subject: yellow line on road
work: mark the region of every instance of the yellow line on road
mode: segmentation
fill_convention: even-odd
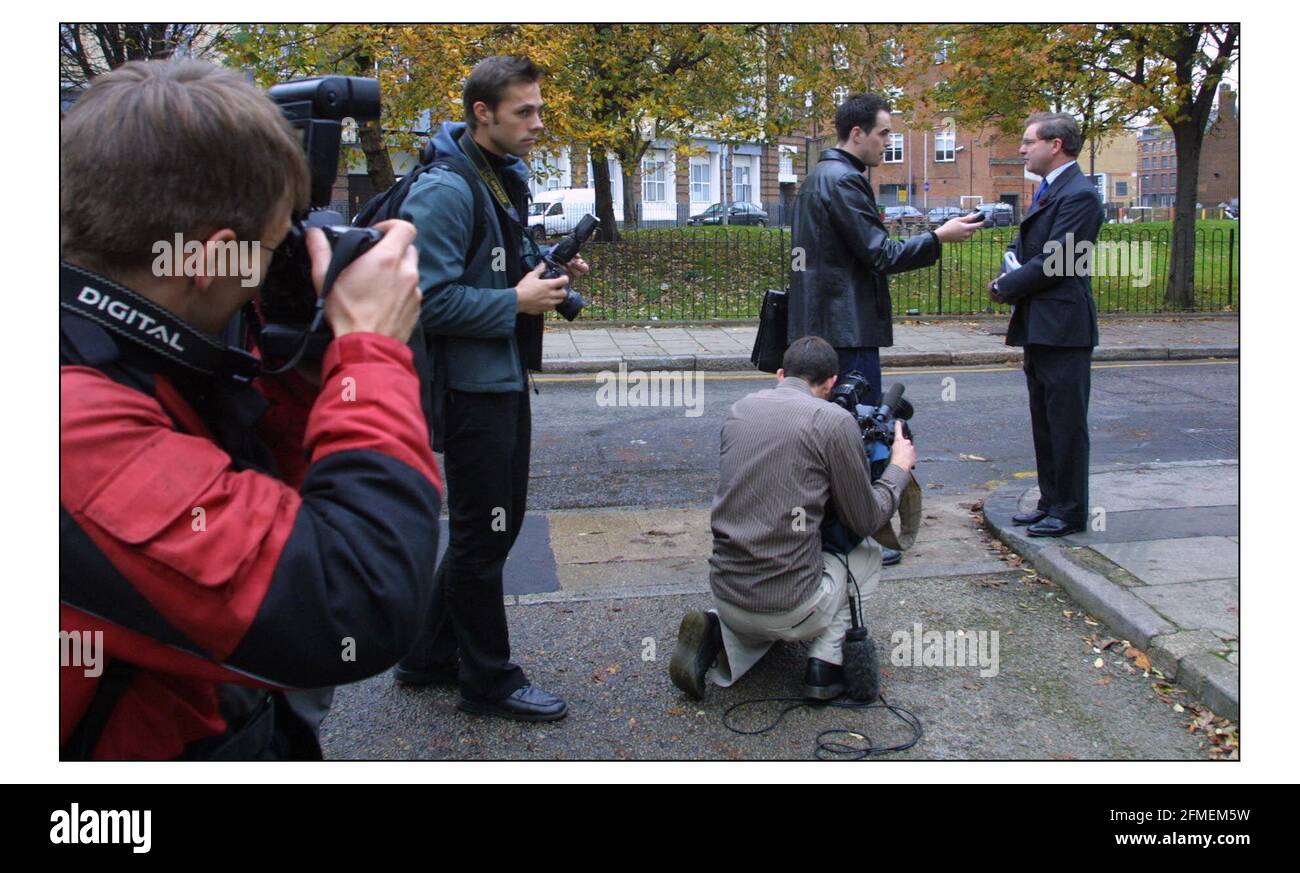
[[[911,375],[922,375],[934,373],[978,373],[1018,371],[1022,368],[1018,363],[998,366],[938,366],[921,368],[899,369],[885,368],[884,373],[894,376]],[[1223,359],[1184,361],[1102,362],[1092,364],[1092,369],[1124,369],[1139,368],[1238,365],[1237,359]],[[726,373],[714,373],[698,372],[699,378],[712,381],[770,381],[775,377],[770,374],[748,372]],[[595,382],[598,373],[583,374],[540,374],[535,376],[535,381],[549,383],[576,382]]]

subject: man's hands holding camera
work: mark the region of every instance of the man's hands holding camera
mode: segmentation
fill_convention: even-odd
[[[566,287],[571,279],[566,275],[553,279],[542,279],[541,276],[547,265],[542,261],[516,285],[517,301],[517,308],[519,312],[532,315],[539,315],[552,310],[565,300],[567,294]]]
[[[904,434],[902,421],[896,420],[894,438],[890,456],[890,464],[899,467],[905,471],[909,472],[914,468],[916,461],[916,454],[914,444]]]
[[[374,225],[385,236],[339,274],[325,303],[325,316],[336,338],[354,332],[373,332],[405,342],[409,340],[419,316],[421,297],[418,282],[418,255],[412,244],[416,235],[415,227],[407,221],[391,220]],[[329,265],[331,254],[329,243],[321,231],[313,228],[307,232],[306,243],[311,258],[313,282],[319,294]]]
[[[984,226],[985,217],[982,213],[977,212],[961,216],[948,220],[933,232],[942,243],[953,243],[967,241],[980,229]]]

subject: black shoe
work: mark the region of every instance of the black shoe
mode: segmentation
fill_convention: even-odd
[[[559,720],[567,714],[567,703],[562,699],[530,685],[525,685],[506,698],[495,701],[484,701],[466,697],[462,695],[457,704],[458,708],[468,713],[495,716],[514,720],[530,722],[545,722]]]
[[[882,546],[882,566],[891,566],[899,564],[902,558],[902,552]]]
[[[720,621],[715,613],[692,611],[684,616],[680,625],[676,646],[669,665],[670,677],[674,685],[696,700],[704,697],[706,673],[716,660],[723,647]]]
[[[804,679],[804,697],[812,700],[827,701],[835,699],[844,693],[844,671],[842,666],[832,664],[816,658],[809,658]]]
[[[1058,537],[1085,530],[1084,526],[1071,524],[1055,517],[1048,516],[1038,523],[1028,527],[1027,532],[1030,536],[1041,537]]]
[[[457,663],[445,664],[437,664],[429,666],[419,665],[411,661],[405,660],[396,664],[391,673],[396,681],[404,684],[420,686],[434,684],[457,684],[459,668]]]
[[[1022,526],[1025,525],[1035,525],[1048,517],[1046,512],[1039,510],[1033,510],[1029,512],[1017,514],[1012,516],[1012,521],[1014,525]]]

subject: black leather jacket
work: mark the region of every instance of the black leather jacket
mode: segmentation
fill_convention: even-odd
[[[874,195],[863,172],[865,166],[840,149],[824,150],[813,172],[805,180],[796,199],[793,222],[793,252],[789,302],[789,340],[812,334],[823,338],[836,348],[892,346],[892,318],[887,275],[928,266],[938,259],[942,246],[931,232],[903,241],[891,240],[878,214]]]

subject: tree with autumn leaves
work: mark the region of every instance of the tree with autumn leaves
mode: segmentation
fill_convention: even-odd
[[[977,126],[991,125],[1008,135],[1019,135],[1025,117],[1036,110],[1064,111],[1078,118],[1085,141],[1095,143],[1136,119],[1153,116],[1173,131],[1177,153],[1177,185],[1169,272],[1164,302],[1170,309],[1193,308],[1196,204],[1201,150],[1218,85],[1240,56],[1238,24],[1047,25],[964,25],[931,28],[923,44],[931,52],[941,44],[946,48],[950,74],[927,95],[928,100],[948,108],[960,123]]]
[[[545,88],[547,132],[543,147],[583,143],[591,155],[613,154],[622,176],[625,218],[635,223],[635,182],[644,153],[657,141],[668,140],[684,155],[695,137],[712,137],[724,142],[765,141],[830,119],[837,94],[868,90],[904,95],[897,105],[941,108],[965,126],[986,127],[1014,136],[1028,113],[1049,108],[1079,117],[1085,139],[1094,143],[1138,118],[1154,116],[1171,128],[1177,146],[1178,184],[1166,306],[1185,309],[1193,305],[1195,205],[1201,147],[1218,84],[1240,55],[1238,24],[868,26],[816,24],[700,25],[567,24],[563,25],[256,25],[238,26],[69,24],[60,28],[60,58],[69,79],[83,81],[133,57],[160,57],[197,48],[234,66],[252,70],[262,85],[293,77],[334,73],[378,77],[382,87],[384,118],[358,127],[359,140],[377,191],[393,183],[390,148],[413,149],[424,122],[461,118],[460,89],[473,63],[491,54],[526,54],[552,74]],[[598,217],[614,233],[612,186],[606,161],[592,160]],[[932,78],[932,59],[937,51],[945,52],[948,77],[921,92],[914,85]]]
[[[644,154],[658,141],[666,140],[684,155],[692,138],[706,136],[729,142],[765,140],[796,129],[811,114],[833,112],[829,97],[838,89],[857,90],[874,81],[902,79],[882,32],[855,25],[697,25],[568,24],[562,25],[258,25],[239,28],[225,40],[228,64],[253,70],[264,86],[288,77],[337,73],[379,77],[385,113],[381,122],[360,128],[361,143],[375,188],[387,187],[393,177],[386,147],[411,148],[420,122],[462,118],[461,86],[474,62],[493,54],[525,54],[550,72],[544,89],[547,130],[542,147],[574,143],[585,145],[590,155],[612,154],[622,176],[623,214],[635,226],[637,177]],[[609,166],[600,159],[591,161],[597,209],[608,238],[616,235]]]

